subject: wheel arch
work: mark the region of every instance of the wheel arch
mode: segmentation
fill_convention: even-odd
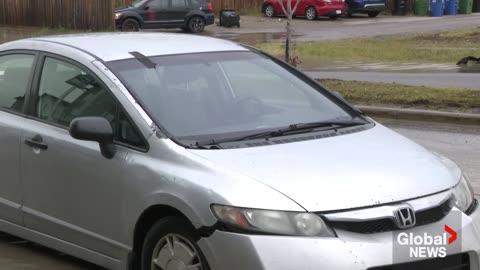
[[[184,23],[185,26],[188,26],[188,22],[194,17],[197,16],[202,18],[205,22],[206,24],[207,19],[205,14],[202,12],[194,10],[195,11],[191,11],[185,16]]]
[[[141,255],[144,241],[147,234],[155,223],[161,219],[167,217],[179,217],[184,219],[192,225],[192,228],[196,229],[195,225],[197,220],[196,218],[189,217],[187,214],[180,210],[176,207],[166,204],[156,204],[148,207],[142,212],[137,220],[133,229],[133,241],[132,252],[129,264],[129,269],[138,269],[139,260]]]

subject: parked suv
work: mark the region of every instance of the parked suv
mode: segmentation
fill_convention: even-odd
[[[377,17],[380,13],[382,11],[386,10],[386,0],[346,0],[347,10],[347,15],[349,18],[352,14],[357,13],[361,13],[368,14],[368,16],[372,18]]]
[[[308,20],[315,20],[317,17],[322,16],[330,17],[332,19],[336,19],[346,13],[347,8],[344,2],[346,0],[301,0],[293,16],[304,16]],[[284,13],[281,6],[277,0],[264,0],[262,7],[262,13],[269,17],[273,17],[277,15],[283,15]],[[292,0],[292,6],[295,6],[297,0]],[[287,1],[283,0],[283,5],[286,6],[287,5]]]
[[[117,27],[123,31],[139,31],[140,29],[169,28],[180,28],[186,31],[197,33],[203,31],[206,26],[214,23],[214,15],[212,5],[206,0],[139,0],[123,8],[119,8],[115,10],[115,19]]]

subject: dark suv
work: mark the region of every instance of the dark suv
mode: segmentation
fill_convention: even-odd
[[[180,28],[186,31],[197,33],[203,31],[206,25],[210,25],[214,23],[214,15],[212,5],[206,0],[138,0],[123,8],[119,8],[115,10],[115,18],[117,27],[123,31],[139,31],[140,29],[167,28]]]

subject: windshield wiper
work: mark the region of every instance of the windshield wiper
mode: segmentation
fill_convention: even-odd
[[[278,129],[257,133],[251,134],[246,136],[230,138],[216,139],[208,139],[201,141],[190,141],[189,146],[194,149],[221,149],[220,144],[230,142],[244,141],[248,140],[259,139],[265,139],[282,136],[296,134],[311,132],[321,128],[324,130],[328,130],[367,124],[368,122],[359,118],[351,118],[353,119],[341,120],[334,120],[318,122],[304,123],[300,123],[292,124],[285,128]]]
[[[316,122],[306,123],[298,123],[289,125],[287,128],[278,129],[276,130],[263,132],[246,136],[232,141],[241,141],[248,140],[265,138],[266,139],[274,137],[310,132],[320,128],[326,128],[327,130],[331,129],[363,125],[367,123],[366,121],[358,118],[354,118],[346,120],[337,120]]]

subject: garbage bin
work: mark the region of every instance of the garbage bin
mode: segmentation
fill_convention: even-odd
[[[458,0],[445,0],[445,15],[457,15],[458,13]]]
[[[459,3],[459,13],[462,14],[471,14],[472,12],[473,4],[473,0],[460,0]]]
[[[472,11],[475,12],[480,12],[480,0],[474,0],[473,2],[473,6]]]
[[[430,12],[432,17],[438,17],[443,16],[443,1],[441,0],[431,0],[430,3]]]
[[[394,9],[393,7],[392,15],[397,16],[402,16],[406,15],[406,0],[394,0]]]
[[[426,16],[428,15],[429,5],[429,0],[415,0],[415,15],[420,16]]]

